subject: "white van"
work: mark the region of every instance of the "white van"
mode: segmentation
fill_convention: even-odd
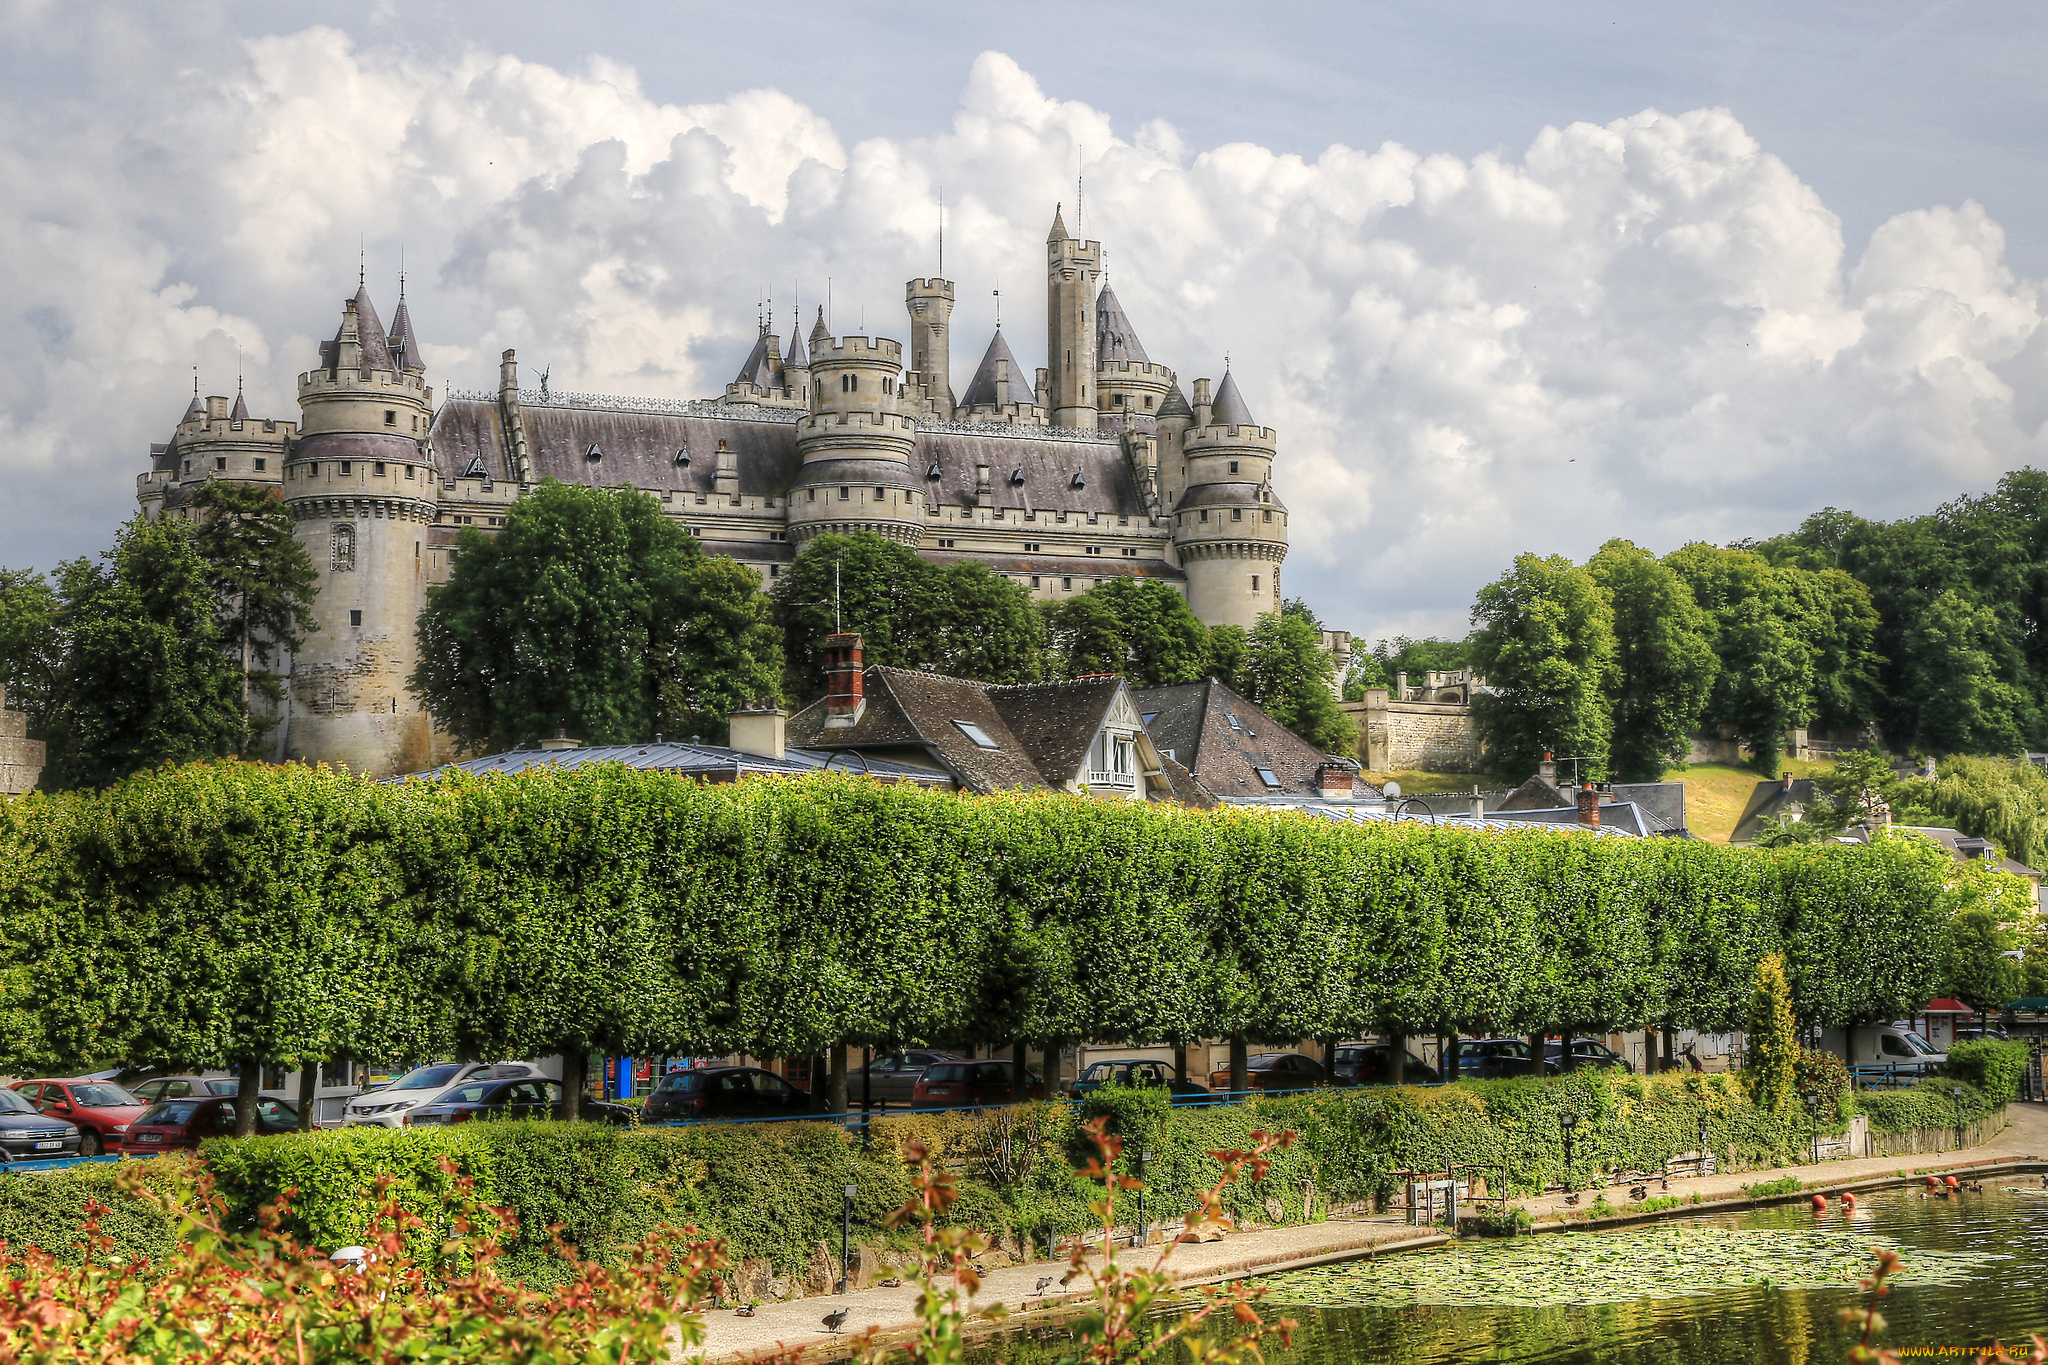
[[[1937,1074],[1946,1064],[1948,1056],[1904,1024],[1863,1025],[1849,1030],[1829,1029],[1823,1032],[1822,1047],[1843,1056],[1850,1068],[1861,1068],[1859,1079],[1862,1084],[1911,1083],[1923,1077]]]

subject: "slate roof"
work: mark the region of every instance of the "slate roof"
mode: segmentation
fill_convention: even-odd
[[[1212,425],[1243,426],[1257,426],[1231,373],[1226,371],[1212,402],[1210,421]]]
[[[1155,418],[1180,417],[1192,421],[1194,415],[1192,409],[1176,381],[1170,385],[1166,395],[1162,400]]]
[[[996,405],[1000,401],[996,386],[999,376],[998,361],[1006,362],[1010,403],[1036,403],[1035,377],[1021,366],[1008,346],[1003,333],[997,329],[958,406],[963,407]]]
[[[1730,837],[1732,843],[1752,843],[1768,824],[1787,812],[1785,808],[1794,803],[1808,808],[1815,802],[1815,790],[1811,779],[1794,778],[1788,786],[1783,780],[1760,781],[1756,785]]]
[[[395,370],[386,334],[364,285],[354,298],[359,343],[361,350],[361,368],[368,370]]]
[[[797,713],[788,723],[791,742],[808,748],[903,754],[922,750],[951,772],[965,790],[983,794],[1007,790],[1061,790],[1081,777],[1087,752],[1124,683],[1114,675],[1043,684],[1001,685],[878,665],[863,670],[865,706],[855,726],[826,729],[827,703],[822,699]],[[1200,808],[1215,800],[1179,763],[1162,764],[1175,799]],[[993,749],[980,747],[957,722],[972,723],[996,743]]]
[[[1649,820],[1636,803],[1619,802],[1602,802],[1599,807],[1600,829],[1614,828],[1638,837],[1676,832]],[[1592,828],[1580,824],[1575,803],[1571,808],[1554,808],[1490,811],[1487,818],[1491,822],[1550,825],[1578,828]]]
[[[826,770],[865,773],[881,779],[913,781],[922,785],[951,786],[949,775],[932,768],[823,751],[787,749],[785,759],[779,760],[722,746],[667,742],[630,745],[591,746],[560,750],[522,749],[448,764],[412,777],[425,777],[458,770],[479,774],[519,772],[547,765],[569,770],[600,763],[620,763],[633,768],[663,771],[712,780],[730,780],[742,775],[765,774],[799,775]]]
[[[395,360],[401,367],[424,367],[424,361],[414,334],[408,306],[401,292],[401,300],[394,317],[389,337],[389,344]]]
[[[1200,682],[1133,690],[1132,697],[1155,743],[1193,773],[1204,786],[1224,801],[1261,800],[1284,795],[1316,795],[1316,771],[1331,758],[1275,721],[1254,704],[1215,679]],[[1257,773],[1262,766],[1273,773],[1280,786],[1270,788]],[[1378,790],[1359,782],[1354,789],[1359,796],[1379,797]]]
[[[761,330],[756,342],[733,382],[742,385],[752,385],[764,391],[783,388],[783,377],[771,358],[769,346],[770,337],[765,325]]]
[[[644,490],[713,493],[717,443],[723,439],[736,457],[739,492],[756,497],[784,497],[797,479],[801,463],[796,448],[795,411],[748,413],[713,403],[706,412],[527,402],[520,409],[535,477],[603,488],[628,483]],[[998,506],[1042,513],[1149,517],[1128,462],[1115,438],[1089,439],[992,422],[947,424],[946,430],[919,430],[907,478],[926,489],[929,501],[964,508],[975,507],[976,465],[990,465]],[[498,403],[480,398],[450,398],[435,413],[432,436],[438,467],[451,478],[478,464],[492,480],[510,481]],[[898,468],[875,481],[901,481],[906,475]],[[687,450],[690,464],[676,464],[678,450]],[[1022,485],[1010,483],[1013,470],[1023,473]],[[592,444],[601,452],[595,461],[587,456]]]
[[[1965,835],[1954,828],[1897,826],[1931,839],[1959,860],[1966,861],[1985,859],[1996,847],[1990,841]],[[2039,883],[2043,877],[2042,872],[2010,858],[2001,855],[1998,861],[1999,869]]]
[[[1137,363],[1149,363],[1149,358],[1112,289],[1106,283],[1096,298],[1098,363],[1125,361]]]

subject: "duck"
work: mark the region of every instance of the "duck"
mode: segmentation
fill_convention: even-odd
[[[1567,1206],[1574,1207],[1578,1206],[1581,1197],[1576,1193],[1567,1193],[1563,1201]]]
[[[827,1332],[839,1333],[850,1315],[850,1308],[843,1306],[822,1317],[822,1324]]]
[[[1660,1179],[1660,1191],[1669,1192],[1671,1188],[1671,1184],[1668,1177]]]
[[[1052,1276],[1044,1276],[1037,1279],[1032,1297],[1041,1297],[1045,1295],[1048,1289],[1057,1282],[1058,1277]]]
[[[1629,1200],[1638,1202],[1647,1200],[1648,1196],[1647,1185],[1636,1185],[1629,1188],[1628,1194]]]
[[[755,1310],[751,1305],[738,1307],[735,1312],[735,1317],[747,1318],[751,1318],[755,1316]]]

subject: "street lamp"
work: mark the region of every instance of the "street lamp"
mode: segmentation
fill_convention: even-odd
[[[844,1196],[842,1230],[842,1274],[839,1285],[839,1293],[848,1293],[851,1278],[850,1233],[851,1214],[858,1189],[857,1185],[849,1184],[843,1187]]]
[[[1571,1169],[1573,1160],[1574,1133],[1579,1119],[1574,1113],[1567,1111],[1560,1114],[1559,1123],[1563,1138],[1564,1152],[1564,1185],[1570,1190]]]
[[[1144,1198],[1145,1190],[1144,1181],[1147,1167],[1151,1154],[1148,1150],[1140,1150],[1137,1156],[1137,1174],[1139,1182],[1137,1193],[1137,1245],[1143,1247],[1147,1242],[1147,1234]]]

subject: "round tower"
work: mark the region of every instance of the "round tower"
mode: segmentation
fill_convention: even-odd
[[[1097,374],[1096,282],[1101,270],[1101,243],[1093,241],[1079,241],[1068,235],[1058,208],[1048,239],[1048,361],[1050,393],[1040,396],[1051,410],[1053,425],[1092,430],[1099,424],[1095,389]]]
[[[1233,624],[1249,629],[1261,615],[1280,609],[1280,566],[1288,550],[1287,513],[1273,492],[1271,476],[1276,447],[1275,432],[1254,422],[1228,371],[1212,404],[1206,403],[1206,381],[1198,381],[1198,413],[1206,412],[1209,421],[1186,430],[1178,449],[1186,478],[1173,512],[1173,543],[1187,578],[1189,607],[1206,625]],[[1161,464],[1171,458],[1162,444]]]
[[[297,534],[319,573],[313,628],[292,662],[290,707],[284,744],[286,757],[344,763],[352,770],[380,777],[424,769],[434,758],[431,720],[404,684],[416,661],[415,625],[425,603],[425,540],[438,503],[438,484],[427,454],[432,398],[402,304],[398,330],[386,334],[364,289],[346,303],[337,337],[322,345],[321,367],[298,377],[301,429],[284,467],[284,491]]]
[[[823,531],[849,535],[864,529],[914,548],[925,534],[924,491],[909,467],[917,424],[901,407],[902,349],[897,341],[859,336],[836,338],[814,336],[810,352],[810,410],[798,421],[796,437],[802,466],[789,495],[789,539],[798,544]]]
[[[1163,404],[1175,382],[1171,369],[1151,361],[1111,286],[1105,281],[1096,299],[1096,398],[1101,425],[1148,433],[1154,431]]]

